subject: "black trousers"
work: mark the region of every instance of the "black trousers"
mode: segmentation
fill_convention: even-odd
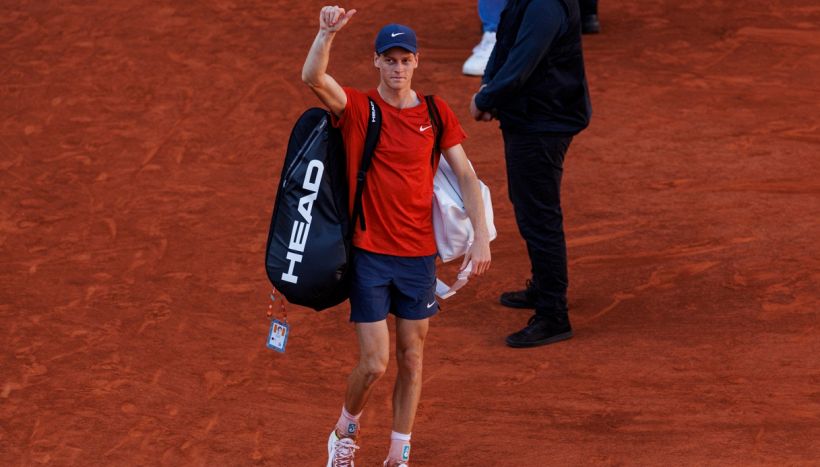
[[[560,201],[560,192],[564,157],[572,140],[572,136],[558,136],[547,134],[516,134],[505,131],[503,133],[508,180],[508,193],[513,205],[518,228],[526,244],[531,264],[532,282],[537,292],[536,305],[536,314],[562,320],[567,318],[567,295],[568,281],[566,244],[563,227],[563,219]]]
[[[579,3],[581,15],[582,18],[589,15],[597,14],[598,6],[598,0],[580,0]]]

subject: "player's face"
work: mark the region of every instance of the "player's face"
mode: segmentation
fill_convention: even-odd
[[[413,73],[418,64],[418,55],[401,48],[396,47],[388,50],[382,54],[374,57],[374,66],[379,69],[382,82],[392,89],[399,90],[409,88]]]

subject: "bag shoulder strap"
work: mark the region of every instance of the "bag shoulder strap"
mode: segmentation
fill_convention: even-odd
[[[379,140],[381,128],[382,118],[380,109],[376,103],[370,98],[368,98],[369,108],[365,143],[360,165],[356,179],[356,187],[353,211],[349,228],[351,239],[356,227],[356,222],[359,221],[361,230],[366,231],[366,224],[362,204],[362,199],[366,178],[366,174],[370,167],[376,146]]]
[[[441,141],[444,128],[438,108],[435,102],[434,95],[429,95],[425,97],[429,115],[435,136],[435,140],[431,156],[431,168],[435,165],[434,163],[439,154],[441,154]]]

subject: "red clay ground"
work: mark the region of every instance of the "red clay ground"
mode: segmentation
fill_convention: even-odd
[[[572,341],[529,351],[505,348],[502,337],[523,325],[529,313],[501,308],[495,300],[499,292],[523,285],[528,265],[506,196],[500,136],[495,126],[468,121],[467,102],[479,81],[459,75],[461,64],[479,36],[473,1],[406,2],[403,7],[363,0],[346,5],[361,10],[336,42],[330,70],[342,83],[366,88],[376,83],[370,63],[372,36],[382,23],[402,20],[418,29],[422,52],[416,88],[448,99],[471,136],[464,146],[493,192],[498,230],[491,273],[448,301],[434,322],[427,346],[424,393],[414,433],[414,466],[683,465],[817,465],[820,454],[820,333],[818,327],[820,200],[820,8],[815,0],[764,2],[626,0],[602,3],[602,35],[584,38],[595,113],[592,126],[575,140],[566,161],[564,194],[570,258],[572,315],[577,334]],[[320,314],[291,307],[292,338],[285,356],[264,349],[268,284],[263,271],[263,247],[286,138],[297,115],[317,102],[299,79],[300,66],[314,34],[319,1],[204,1],[192,2],[3,2],[0,18],[0,465],[323,465],[326,437],[339,412],[346,375],[357,357],[345,306]],[[388,444],[390,383],[381,382],[365,415],[360,466],[380,465]]]

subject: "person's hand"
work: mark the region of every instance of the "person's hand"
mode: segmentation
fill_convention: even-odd
[[[320,12],[320,30],[323,31],[335,33],[344,27],[357,10],[354,9],[346,12],[345,9],[335,6],[324,6]]]
[[[481,110],[476,106],[475,99],[476,93],[472,97],[470,104],[470,112],[473,117],[476,121],[488,121],[492,120],[492,116],[489,112],[485,112]]]
[[[469,264],[472,260],[472,269],[470,273],[470,277],[482,276],[489,268],[491,263],[490,243],[488,239],[480,240],[476,239],[470,246],[464,256],[464,259],[459,271],[463,271]]]

